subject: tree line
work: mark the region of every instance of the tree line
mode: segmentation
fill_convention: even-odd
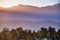
[[[21,27],[19,28],[9,30],[8,28],[4,28],[0,33],[0,40],[36,40],[38,37],[38,40],[40,40],[42,38],[48,38],[53,40],[56,39],[60,39],[60,30],[59,28],[57,32],[55,29],[56,28],[49,27],[48,29],[46,28],[42,28],[44,27],[40,28],[40,31],[39,29],[36,33],[34,29],[32,32],[29,28],[29,30],[25,29],[27,30],[23,30]]]

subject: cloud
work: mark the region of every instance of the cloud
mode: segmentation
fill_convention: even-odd
[[[57,7],[56,9],[57,6],[56,5],[59,5],[57,4],[55,5],[53,6],[41,7],[43,8],[37,8],[33,6],[28,6],[29,5],[25,6],[22,7],[25,7],[25,9],[21,10],[23,11],[20,10],[22,5],[20,6],[13,7],[11,8],[13,9],[9,8],[7,9],[9,10],[4,10],[0,10],[0,19],[7,20],[21,20],[34,21],[43,21],[47,20],[60,21],[59,17],[60,19],[60,11],[59,13]],[[26,10],[26,6],[27,7],[28,7],[28,10]],[[36,11],[34,10],[31,9],[36,9]],[[9,9],[11,9],[10,11]],[[38,10],[38,11],[37,12],[37,10]],[[31,13],[31,11],[32,11],[32,12]]]
[[[45,6],[52,5],[59,3],[59,0],[29,0],[31,1],[27,0],[1,0],[0,2],[0,6],[5,7],[9,7],[20,4],[31,5],[41,7]]]

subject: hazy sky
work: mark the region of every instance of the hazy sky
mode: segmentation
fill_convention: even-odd
[[[34,11],[35,9],[32,7],[32,9],[29,8],[29,9],[27,10],[27,12],[24,12],[23,13],[19,11],[20,10],[20,7],[18,6],[16,7],[16,9],[14,7],[12,8],[12,11],[10,10],[9,11],[3,10],[0,9],[0,23],[2,23],[3,25],[0,24],[0,31],[4,27],[6,26],[6,27],[9,27],[12,28],[13,25],[14,24],[14,27],[13,27],[14,28],[15,26],[17,27],[16,25],[20,25],[20,23],[18,24],[16,23],[16,25],[15,25],[15,21],[14,22],[13,24],[10,21],[11,25],[8,24],[9,22],[4,22],[9,20],[12,20],[13,21],[13,20],[23,20],[23,21],[29,21],[30,22],[30,21],[35,23],[30,24],[28,22],[29,26],[28,25],[26,25],[26,23],[24,22],[21,23],[22,26],[21,27],[24,27],[24,28],[28,26],[28,27],[31,27],[31,29],[34,29],[36,27],[38,29],[39,28],[40,29],[39,27],[41,27],[41,25],[40,24],[38,25],[38,23],[37,22],[41,22],[42,20],[43,22],[48,21],[49,22],[49,24],[47,24],[45,22],[46,26],[44,25],[44,22],[42,26],[45,26],[46,27],[46,26],[50,26],[50,23],[52,26],[56,26],[56,28],[60,28],[60,11],[58,12],[58,10],[57,7],[59,7],[60,8],[60,6],[55,6],[58,5],[58,3],[60,3],[60,0],[0,0],[0,7],[6,7],[7,8],[7,7],[15,6],[20,4],[24,4],[24,5],[32,5],[32,6],[42,7],[42,8],[45,7],[44,9],[41,10],[42,12],[39,11],[39,12],[36,12]],[[54,6],[49,7],[49,5],[54,5]],[[26,11],[26,8],[24,8],[25,10],[24,11]],[[45,7],[45,6],[48,6],[48,7]],[[32,13],[30,11],[33,11]],[[51,22],[54,22],[51,24]],[[1,22],[2,19],[3,21]],[[34,10],[32,10],[33,8]],[[55,4],[57,4],[55,5]],[[47,8],[45,9],[45,8]],[[38,9],[38,10],[40,10]],[[16,11],[18,11],[16,12]],[[23,25],[22,24],[23,23]],[[57,23],[55,24],[55,23]],[[60,4],[59,4],[60,5]],[[23,9],[23,8],[22,8]],[[30,9],[30,10],[29,10]],[[28,13],[27,13],[28,12]],[[30,12],[30,13],[29,12]],[[36,23],[35,22],[36,22]],[[12,25],[12,26],[11,26]],[[11,27],[10,26],[11,26]],[[19,27],[20,27],[20,26]],[[38,26],[38,27],[37,27]]]
[[[54,5],[60,3],[60,0],[0,0],[0,6],[2,6],[2,7],[10,7],[10,6],[19,5],[19,4],[24,4],[24,5],[32,5],[32,6],[44,7],[44,6]],[[40,14],[37,14],[37,13],[36,14],[34,13],[34,15],[33,15],[30,13],[29,15],[26,14],[26,15],[25,15],[20,18],[24,19],[24,20],[30,20],[30,19],[34,21],[34,20],[40,21],[40,20],[55,20],[55,21],[60,21],[60,19],[59,19],[60,15],[56,11],[53,11],[53,10],[51,12],[48,12],[48,11],[45,13],[45,12],[43,14],[46,14],[46,15],[40,15],[41,13]],[[16,15],[14,14],[15,15],[13,19],[15,18],[18,18],[19,20],[21,14],[18,13],[18,14],[16,14]],[[18,9],[20,9],[17,7],[16,11]],[[57,14],[56,16],[55,14]],[[57,15],[59,15],[59,17]],[[50,15],[50,14],[52,14]],[[18,15],[20,15],[18,16]],[[54,15],[52,16],[52,15]],[[50,9],[49,9],[50,10]],[[54,9],[55,10],[55,9]],[[57,10],[57,9],[56,9]],[[18,10],[19,11],[19,10]],[[47,13],[47,14],[46,13]],[[30,15],[31,14],[31,15]],[[49,14],[49,15],[48,14]],[[46,16],[47,15],[47,16]],[[5,18],[5,17],[4,18]],[[8,17],[9,18],[9,17]],[[12,18],[12,17],[11,17]],[[23,18],[22,18],[23,17]]]
[[[5,7],[11,7],[11,6],[20,4],[29,5],[35,6],[42,7],[50,5],[52,5],[56,4],[60,2],[60,0],[0,0],[0,6]]]

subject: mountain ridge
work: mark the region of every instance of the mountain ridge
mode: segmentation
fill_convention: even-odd
[[[52,8],[52,6],[51,6],[40,7],[28,5],[24,5],[22,4],[20,5],[7,8],[4,8],[0,7],[0,9],[5,9],[10,10],[16,8],[21,8],[19,7],[24,8],[32,8],[39,9],[50,8],[48,7]],[[60,9],[60,3],[53,5],[54,6],[59,7]]]
[[[23,27],[23,28],[34,29],[36,30],[36,29],[38,30],[38,29],[40,29],[41,27],[48,27],[48,26],[52,26],[55,27],[56,29],[60,28],[60,22],[55,22],[54,20],[58,20],[59,19],[60,20],[60,19],[59,19],[60,17],[59,15],[60,15],[60,11],[59,10],[60,10],[60,6],[59,6],[60,4],[57,4],[52,6],[42,7],[40,9],[39,7],[34,7],[32,6],[30,7],[30,6],[28,6],[27,7],[23,5],[23,8],[22,5],[21,6],[19,5],[19,7],[18,6],[16,8],[5,8],[5,9],[4,8],[0,8],[0,27],[2,29],[6,27],[8,27],[8,28]],[[43,23],[41,19],[43,19]],[[17,19],[16,21],[15,19]],[[45,19],[46,21],[44,21]],[[50,19],[48,20],[48,19]],[[7,20],[5,21],[5,20]],[[9,21],[9,20],[11,20]],[[59,17],[59,18],[58,17]],[[14,19],[14,20],[13,20]],[[19,20],[19,21],[18,20]],[[21,21],[22,20],[22,21]]]

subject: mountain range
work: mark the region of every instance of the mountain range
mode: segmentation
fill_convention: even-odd
[[[55,29],[60,29],[60,3],[52,6],[41,7],[37,7],[28,5],[21,5],[15,6],[8,8],[0,8],[0,30],[1,30],[6,27],[11,28],[23,27],[23,29],[27,29],[25,28],[33,30],[38,30],[42,27],[48,28],[50,26],[57,28]]]

